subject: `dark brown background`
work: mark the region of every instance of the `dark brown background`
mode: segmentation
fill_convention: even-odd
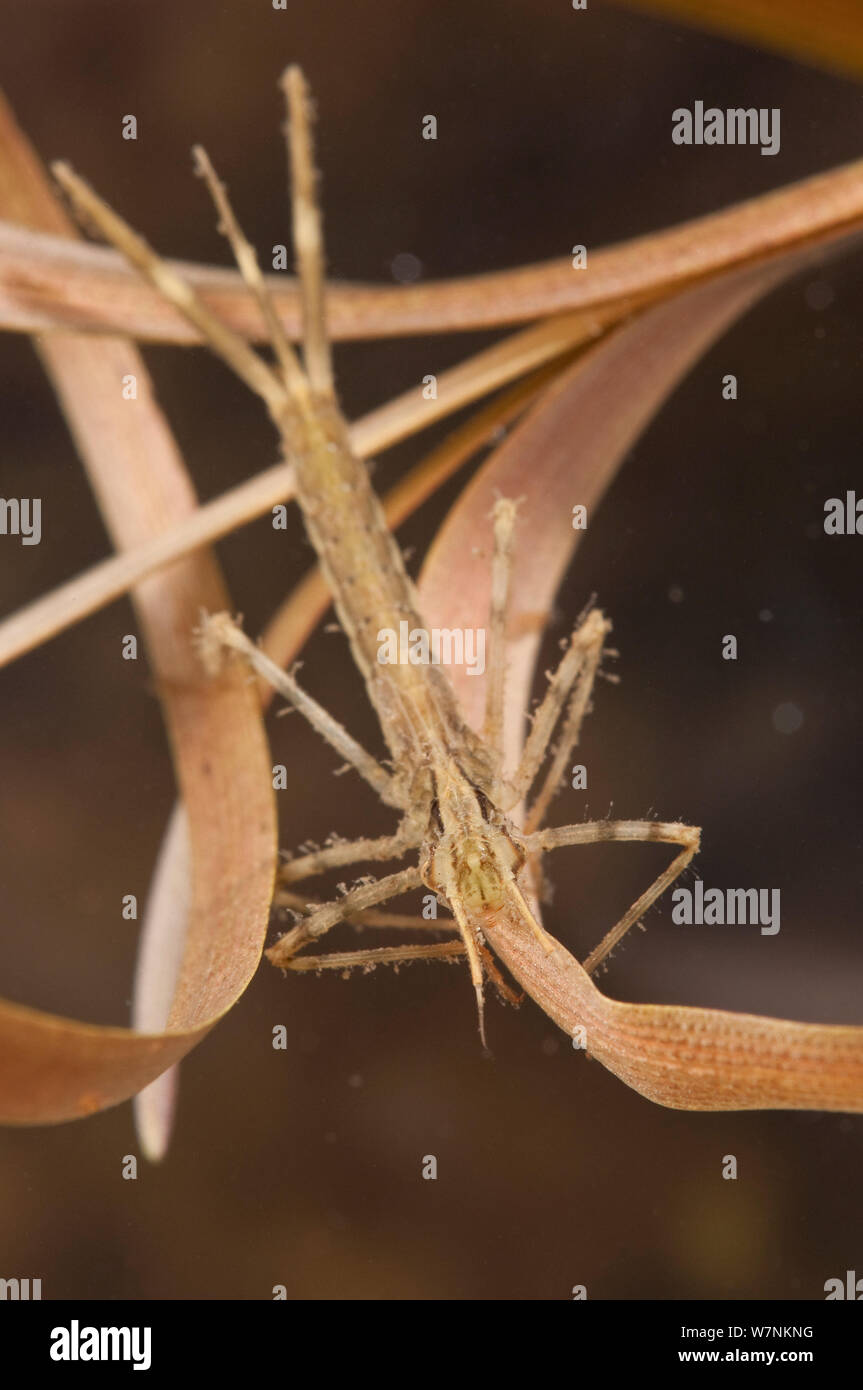
[[[592,1298],[822,1298],[825,1279],[860,1267],[862,1117],[798,1114],[678,1114],[651,1105],[574,1050],[535,1007],[489,1010],[494,1062],[482,1060],[465,972],[431,967],[356,979],[285,979],[265,965],[234,1012],[184,1065],[178,1133],[166,1164],[122,1181],[122,1155],[136,1151],[129,1106],[62,1128],[0,1133],[0,1275],[43,1277],[45,1297],[268,1298],[278,1282],[295,1298],[566,1298],[582,1282]],[[2,84],[43,156],[66,156],[166,253],[209,261],[226,258],[187,152],[194,140],[206,143],[260,247],[287,240],[278,74],[289,60],[304,64],[318,100],[330,267],[334,276],[386,282],[396,253],[415,253],[429,278],[505,267],[645,233],[860,155],[861,88],[770,55],[601,6],[574,14],[563,0],[430,7],[415,0],[339,1],[274,13],[268,1],[130,5],[32,0],[4,20]],[[621,686],[602,685],[584,743],[590,793],[564,793],[556,818],[656,812],[704,826],[700,871],[708,885],[780,887],[783,929],[673,927],[666,902],[613,960],[604,985],[621,998],[708,1004],[811,1020],[863,1023],[860,924],[860,539],[823,537],[823,500],[863,484],[859,377],[863,254],[791,283],[748,316],[697,366],[635,449],[590,528],[562,598],[548,653],[593,590],[614,620]],[[122,894],[144,894],[174,790],[160,719],[144,666],[120,660],[120,637],[135,625],[123,601],[0,673],[0,859],[4,922],[0,975],[5,996],[96,1021],[126,1023],[136,928],[119,917]],[[0,541],[0,604],[8,612],[107,554],[107,540],[60,415],[27,340],[0,336],[0,494],[43,497],[43,544]],[[204,352],[149,348],[146,356],[203,498],[275,461],[274,442],[258,406]],[[332,755],[292,719],[271,721],[274,759],[290,765],[295,791],[282,795],[283,842],[386,829],[392,821],[350,780],[332,781]],[[613,846],[559,855],[549,926],[583,955],[656,871],[656,849]],[[237,606],[257,631],[310,561],[297,521],[286,536],[261,520],[218,546]],[[341,347],[336,358],[344,403],[354,416],[489,340],[463,337]],[[696,101],[782,108],[782,150],[674,148],[669,113]],[[340,637],[319,634],[305,652],[304,682],[361,736],[376,744],[372,718]],[[419,557],[459,486],[455,482],[402,533]],[[427,447],[417,439],[382,458],[377,477],[387,485]],[[805,715],[797,734],[775,733],[771,711],[791,700]],[[720,377],[738,374],[740,401],[721,401]],[[720,660],[723,633],[738,634],[740,660]],[[418,138],[424,113],[440,118],[436,144]],[[139,117],[138,143],[119,138],[125,113]],[[722,1156],[738,1158],[738,1182],[720,1179]],[[438,1181],[421,1180],[424,1154],[438,1156]],[[288,1052],[270,1046],[275,1023],[288,1027]]]

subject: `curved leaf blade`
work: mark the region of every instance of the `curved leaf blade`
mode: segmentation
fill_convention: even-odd
[[[166,1031],[148,1034],[89,1025],[0,1000],[0,1122],[18,1124],[52,1123],[93,1113],[135,1094],[197,1043],[241,994],[258,965],[266,929],[276,861],[276,821],[267,747],[258,702],[242,671],[233,671],[213,683],[205,679],[189,642],[201,608],[228,607],[230,601],[211,555],[201,550],[137,585],[134,598],[166,719],[188,819],[194,871],[190,932]],[[194,510],[197,502],[177,447],[154,399],[145,365],[133,345],[122,339],[60,334],[40,344],[42,358],[57,390],[108,527],[118,547],[141,544]],[[6,104],[0,100],[0,211],[58,232],[71,230],[44,174]],[[119,388],[124,374],[138,377],[138,400],[132,413]]]

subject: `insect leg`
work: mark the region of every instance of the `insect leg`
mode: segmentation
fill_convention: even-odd
[[[294,857],[282,866],[279,873],[279,881],[284,884],[291,884],[342,866],[368,861],[375,861],[400,858],[408,851],[419,846],[422,837],[412,823],[406,820],[395,834],[378,838],[370,838],[336,842],[316,851]]]
[[[463,941],[456,940],[426,945],[409,945],[398,947],[386,947],[355,951],[332,953],[322,956],[309,956],[295,957],[285,967],[298,973],[316,972],[325,969],[346,971],[360,966],[365,974],[380,964],[395,966],[417,960],[452,960],[461,958],[466,954]],[[480,945],[479,950],[486,970],[501,998],[516,1007],[521,1003],[522,996],[517,995],[505,981],[486,947]],[[411,924],[426,927],[436,925],[421,919]]]
[[[598,628],[584,650],[584,662],[575,679],[567,710],[556,749],[540,789],[529,809],[524,826],[525,833],[530,834],[542,825],[552,800],[564,781],[572,754],[579,741],[582,722],[587,712],[596,676],[603,654],[603,643],[610,624],[603,629]]]
[[[274,419],[280,419],[290,398],[281,378],[253,349],[206,306],[189,283],[156,254],[143,239],[63,162],[52,164],[52,171],[80,215],[95,224],[106,239],[112,243],[139,272],[143,274],[177,310],[199,330],[211,348],[251,390],[265,402]]]
[[[587,708],[592,685],[599,663],[605,638],[612,625],[599,610],[590,611],[573,633],[564,656],[550,679],[548,688],[536,712],[519,767],[512,784],[513,806],[529,791],[545,756],[555,727],[569,695],[573,693],[562,741],[545,784],[537,799],[538,815],[543,814],[556,786],[550,782],[552,775],[559,780],[558,768],[562,768],[570,750],[560,752],[572,734],[577,738],[581,720]]]
[[[390,776],[372,756],[316,701],[304,691],[290,674],[284,671],[247,637],[227,613],[205,616],[197,635],[199,648],[205,665],[214,673],[218,670],[220,649],[230,648],[236,651],[305,717],[315,730],[359,772],[386,804],[402,807],[403,799],[398,779]]]
[[[365,972],[380,964],[396,965],[417,960],[458,959],[464,956],[465,948],[461,939],[430,944],[374,948],[333,953],[320,956],[300,956],[284,962],[284,967],[296,972],[317,972],[325,969],[345,971],[361,966]]]
[[[445,932],[458,930],[457,925],[452,918],[427,918],[410,914],[380,911],[375,908],[370,908],[347,915],[345,919],[347,924],[359,928],[370,927],[392,929],[404,929]],[[322,904],[319,900],[292,889],[279,889],[273,898],[273,906],[287,907],[299,915],[306,915]]]
[[[418,867],[412,867],[375,881],[356,886],[337,900],[321,905],[315,909],[265,953],[273,965],[286,967],[288,962],[298,951],[352,914],[377,905],[421,885],[422,879]]]
[[[528,853],[541,852],[565,846],[616,841],[669,843],[682,846],[681,851],[606,935],[582,964],[589,974],[605,959],[631,927],[640,920],[649,908],[686,868],[698,850],[700,843],[700,829],[686,824],[645,821],[600,821],[539,831],[526,838]]]

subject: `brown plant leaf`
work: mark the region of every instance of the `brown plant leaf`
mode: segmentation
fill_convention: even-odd
[[[807,259],[796,251],[779,264],[739,271],[688,291],[647,311],[584,355],[555,383],[480,471],[456,503],[430,550],[419,586],[423,611],[430,626],[473,628],[486,624],[490,589],[491,507],[497,495],[522,498],[512,580],[511,653],[507,691],[507,750],[510,767],[517,761],[539,640],[554,597],[579,535],[570,525],[574,501],[595,508],[628,449],[677,382],[717,336],[764,293]],[[605,996],[562,944],[549,957],[523,921],[505,912],[483,929],[498,956],[530,995],[566,1033],[585,1027],[589,1052],[638,1092],[663,1105],[695,1109],[795,1108],[863,1110],[863,1028],[808,1025],[715,1010],[620,1003]],[[478,728],[483,717],[484,681],[455,666],[451,670],[469,722]]]
[[[267,748],[256,694],[239,670],[211,683],[205,680],[188,639],[202,607],[216,609],[230,604],[212,555],[202,550],[136,586],[134,600],[162,703],[188,818],[194,873],[190,932],[166,1031],[144,1034],[121,1028],[94,1026],[0,1001],[0,1121],[31,1125],[61,1121],[96,1112],[137,1092],[196,1044],[241,994],[258,964],[266,928],[276,860],[276,822]],[[61,333],[39,344],[41,355],[56,388],[110,532],[119,547],[144,543],[195,508],[196,500],[177,448],[152,394],[148,374],[136,349],[125,340]],[[37,161],[4,100],[0,99],[0,208],[7,216],[66,235],[72,230]],[[122,401],[121,381],[129,372],[138,378],[138,400]]]
[[[803,245],[830,231],[855,227],[863,218],[863,161],[855,161],[714,213],[591,253],[587,271],[574,271],[567,257],[507,271],[407,286],[330,285],[327,292],[328,323],[334,339],[372,338],[496,327],[570,310],[595,310],[617,303],[622,313],[695,280]],[[146,341],[189,343],[200,341],[194,330],[112,250],[8,225],[18,220],[10,208],[8,223],[0,223],[0,327],[28,332],[70,328],[92,331],[121,331]],[[235,271],[177,263],[213,309],[238,332],[257,341],[267,336],[260,312]],[[298,337],[299,315],[296,287],[281,276],[268,276],[287,333]]]
[[[628,1085],[652,1101],[673,1108],[693,1110],[808,1109],[863,1112],[863,1027],[807,1024],[714,1009],[679,1006],[621,1003],[603,994],[570,953],[560,946],[548,957],[531,932],[513,918],[504,918],[484,929],[492,946],[518,981],[563,1031],[574,1037],[576,1028],[585,1028],[587,1051]]]
[[[649,308],[631,322],[613,330],[558,377],[507,440],[489,458],[458,499],[427,553],[420,586],[423,610],[430,625],[472,627],[485,623],[490,595],[491,509],[499,494],[520,499],[517,547],[512,578],[513,599],[507,701],[507,744],[511,762],[517,760],[523,721],[540,641],[559,585],[572,558],[580,533],[571,528],[571,507],[576,502],[595,507],[628,451],[675,385],[721,333],[768,291],[806,265],[815,252],[795,250],[770,263],[732,271]],[[480,727],[485,695],[483,676],[468,676],[464,668],[453,667],[450,674],[470,724]],[[836,250],[847,246],[844,236],[832,243]]]

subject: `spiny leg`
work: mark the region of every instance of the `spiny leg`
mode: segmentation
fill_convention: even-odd
[[[338,900],[324,904],[314,910],[266,952],[267,958],[275,965],[286,968],[290,959],[306,945],[320,937],[351,914],[373,907],[421,885],[422,879],[418,867],[412,867],[375,881],[356,886]]]
[[[358,966],[368,969],[382,963],[395,965],[420,959],[456,959],[466,954],[463,939],[425,945],[408,945],[331,953],[323,956],[295,957],[284,963],[284,967],[299,972],[312,972],[323,969],[351,969]],[[345,914],[344,920],[351,926],[430,930],[450,932],[459,931],[457,924],[453,919],[437,920],[367,909]],[[505,981],[487,948],[478,939],[477,947],[486,971],[503,1001],[517,1006],[522,1000]],[[300,912],[314,911],[320,904],[306,902],[301,894],[284,891],[275,896],[276,905],[287,906]]]
[[[299,972],[314,972],[324,969],[346,970],[359,966],[370,968],[378,964],[396,964],[415,960],[452,959],[468,954],[480,1011],[480,1034],[485,1045],[482,1012],[482,961],[501,998],[517,1006],[520,999],[504,980],[485,945],[479,940],[468,942],[470,930],[466,923],[462,929],[462,940],[334,953],[321,956],[299,958],[294,954],[311,940],[323,934],[339,921],[359,917],[374,918],[367,908],[370,902],[383,902],[420,883],[419,871],[411,869],[372,884],[362,885],[344,896],[340,901],[315,908],[303,922],[266,953],[273,964]],[[455,929],[455,923],[440,923],[418,919],[407,919],[407,925],[429,927],[450,931]],[[366,921],[368,925],[394,925],[396,920],[383,922],[384,914],[380,914],[378,920]]]
[[[409,945],[397,947],[384,947],[314,956],[297,957],[286,963],[286,968],[299,973],[314,973],[326,969],[346,971],[359,967],[366,973],[380,964],[396,966],[418,960],[452,960],[464,958],[465,945],[461,939],[427,945]],[[478,945],[482,961],[499,995],[504,1001],[518,1007],[522,997],[516,994],[505,981],[497,968],[486,946]]]
[[[307,878],[327,872],[331,869],[366,861],[376,861],[400,858],[410,850],[418,847],[421,841],[421,835],[412,822],[406,819],[393,835],[381,837],[342,841],[327,845],[323,848],[291,859],[279,868],[279,881],[284,884],[297,883]]]
[[[521,763],[512,783],[513,804],[517,804],[527,792],[535,779],[546,753],[555,727],[574,684],[582,671],[593,663],[595,673],[605,638],[612,626],[599,610],[592,609],[573,632],[566,651],[557,668],[551,676],[547,690],[535,714],[530,732],[525,744]],[[588,685],[585,696],[585,706],[590,692]]]
[[[382,947],[331,953],[323,956],[295,957],[283,963],[283,967],[299,972],[315,972],[325,969],[349,970],[359,966],[369,970],[379,964],[398,965],[416,960],[455,959],[465,956],[465,946],[462,940],[452,940],[429,945],[405,945],[397,947]],[[459,931],[456,921],[431,919],[365,909],[344,914],[344,921],[352,926],[432,930],[450,932]],[[516,1005],[521,1001],[504,980],[485,945],[477,944],[487,971],[502,999]],[[313,913],[320,904],[306,902],[300,894],[285,891],[276,895],[275,902],[301,912]]]
[[[482,735],[494,754],[496,771],[500,772],[503,757],[504,717],[504,695],[506,668],[506,626],[512,566],[513,542],[517,504],[509,499],[501,498],[495,504],[493,511],[493,530],[494,544],[492,564],[489,621],[489,666],[487,678],[485,714]]]
[[[544,698],[534,717],[531,733],[525,745],[521,765],[514,782],[513,805],[526,794],[544,759],[558,718],[568,696],[569,703],[557,747],[540,791],[526,815],[523,833],[531,834],[541,825],[549,805],[563,778],[567,763],[578,740],[582,721],[588,709],[594,682],[602,658],[605,639],[612,625],[598,610],[591,609],[579,622],[571,635],[568,648],[550,682]],[[540,852],[529,855],[527,871],[534,896],[539,899],[547,897]]]
[[[414,929],[426,931],[452,932],[459,931],[455,922],[452,918],[427,918],[410,914],[402,914],[394,912],[382,912],[373,908],[345,915],[345,923],[361,928],[370,927],[392,929]],[[273,906],[287,908],[299,916],[305,916],[322,905],[321,901],[291,889],[279,889],[273,899]]]
[[[213,350],[250,389],[265,402],[273,419],[278,421],[290,399],[282,380],[248,344],[205,305],[190,285],[150,248],[148,244],[81,179],[63,162],[54,162],[51,170],[79,213],[98,227],[99,231],[150,281],[174,307],[197,328]]]
[[[321,956],[306,956],[296,957],[283,963],[284,967],[298,973],[316,972],[323,970],[336,970],[345,971],[360,967],[367,971],[380,964],[396,965],[417,960],[452,959],[463,957],[466,951],[461,939],[424,945],[373,948],[332,953]]]
[[[574,749],[578,743],[583,719],[587,712],[592,691],[603,653],[604,633],[598,633],[596,640],[589,644],[584,653],[584,664],[575,679],[566,715],[561,730],[558,744],[540,790],[531,805],[525,820],[524,833],[528,835],[539,829],[545,819],[550,803],[562,784]],[[608,623],[605,632],[611,627]]]
[[[387,804],[402,807],[403,799],[398,780],[386,773],[377,761],[320,705],[300,687],[294,678],[275,663],[245,635],[227,613],[204,616],[197,637],[202,659],[211,671],[218,670],[220,648],[230,648],[236,651],[304,716],[316,731],[351,764]]]
[[[542,852],[566,846],[614,841],[643,842],[656,842],[682,845],[681,851],[606,935],[583,963],[584,969],[591,974],[614,948],[630,928],[643,917],[645,913],[691,862],[700,845],[700,829],[683,823],[669,823],[645,821],[603,821],[543,830],[525,838],[528,852]]]

